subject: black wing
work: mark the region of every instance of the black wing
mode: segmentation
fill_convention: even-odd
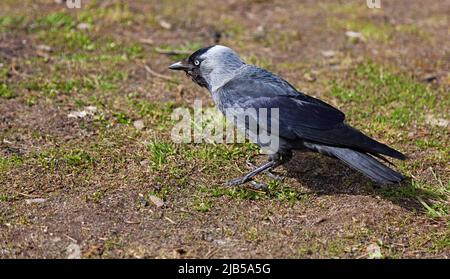
[[[345,115],[337,109],[319,100],[299,92],[290,84],[277,76],[265,71],[260,71],[258,77],[255,72],[232,79],[222,87],[219,94],[221,94],[221,106],[224,108],[253,108],[258,109],[265,108],[269,109],[274,108],[279,108],[279,114],[280,136],[288,138],[298,138],[296,130],[304,128],[318,130],[329,130],[345,120]]]

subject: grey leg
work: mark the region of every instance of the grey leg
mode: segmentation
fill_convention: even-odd
[[[230,186],[234,186],[243,184],[250,181],[254,176],[268,169],[269,169],[273,168],[276,164],[276,162],[274,161],[270,161],[266,163],[253,170],[244,176],[239,178],[234,179],[228,182],[229,187]]]
[[[268,170],[263,173],[265,174],[269,177],[276,180],[283,180],[284,178],[285,177],[281,176],[275,174],[270,170]],[[256,169],[258,167],[249,160],[246,161],[246,162],[248,166],[252,168],[252,169]]]

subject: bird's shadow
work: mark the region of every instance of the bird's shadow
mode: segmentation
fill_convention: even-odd
[[[291,161],[284,165],[286,172],[285,176],[296,179],[299,183],[318,195],[334,195],[338,194],[359,195],[378,197],[388,200],[408,210],[420,213],[425,213],[426,209],[422,203],[430,204],[430,200],[436,198],[436,194],[417,188],[410,178],[405,179],[402,183],[397,184],[379,185],[373,182],[358,172],[347,167],[336,159],[326,157],[319,154],[309,153],[297,153]]]

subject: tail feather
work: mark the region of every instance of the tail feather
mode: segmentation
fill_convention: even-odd
[[[347,148],[336,147],[317,144],[309,143],[304,143],[307,147],[326,155],[338,158],[350,167],[360,172],[368,177],[374,181],[381,184],[388,184],[401,182],[404,178],[404,176],[398,172],[395,171],[386,166],[368,154]]]
[[[340,125],[336,125],[335,129],[327,130],[307,129],[303,128],[300,130],[296,130],[299,137],[320,143],[328,145],[346,147],[364,152],[375,154],[382,154],[394,158],[405,160],[406,156],[400,152],[392,148],[369,137],[360,131],[342,122]]]

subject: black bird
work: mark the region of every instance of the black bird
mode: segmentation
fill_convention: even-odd
[[[267,128],[260,125],[253,129],[249,128],[248,118],[244,125],[238,125],[239,129],[244,131],[247,136],[261,147],[271,150],[268,162],[256,168],[244,176],[230,181],[228,185],[238,185],[251,181],[255,186],[260,185],[253,181],[254,176],[264,171],[269,171],[289,161],[292,157],[292,150],[307,150],[317,152],[340,160],[350,167],[360,172],[379,184],[397,183],[403,180],[404,176],[381,163],[376,157],[384,161],[389,162],[383,155],[402,160],[406,159],[405,155],[365,135],[361,132],[345,123],[345,114],[329,104],[298,91],[290,84],[280,77],[266,70],[244,63],[232,49],[224,46],[216,45],[199,49],[186,59],[171,65],[168,69],[185,71],[195,83],[209,90],[215,103],[223,113],[230,108],[236,108],[247,109],[278,108],[279,112],[277,117],[278,125],[278,131],[272,132],[272,136],[278,136],[279,143],[275,149],[261,143],[258,136],[271,130],[270,123]],[[259,114],[253,114],[248,117],[258,123],[260,118]]]

